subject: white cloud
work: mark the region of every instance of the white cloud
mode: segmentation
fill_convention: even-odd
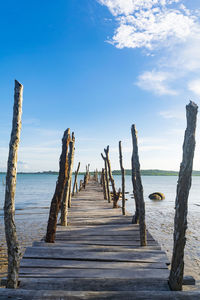
[[[170,39],[171,43],[185,41],[190,36],[198,30],[199,32],[199,26],[197,26],[197,17],[192,14],[185,6],[181,5],[181,6],[172,7],[170,5],[181,1],[177,0],[105,0],[99,0],[100,4],[107,6],[110,11],[116,19],[119,24],[111,41],[117,48],[125,48],[123,47],[133,48],[144,47],[149,49],[153,49],[167,42],[167,46]]]
[[[176,95],[177,93],[178,92],[174,90],[169,88],[168,86],[168,82],[172,79],[169,73],[165,72],[160,72],[156,71],[152,70],[154,71],[147,71],[142,74],[138,77],[138,82],[137,80],[136,85],[145,90],[151,91],[159,95]]]
[[[196,76],[200,77],[199,70],[200,72],[200,10],[195,9],[193,10],[186,7],[183,0],[96,0],[100,3],[108,8],[113,16],[117,24],[113,37],[108,41],[119,49],[128,48],[139,48],[146,49],[146,54],[152,56],[156,53],[154,60],[154,69],[143,72],[138,78],[137,85],[141,88],[155,93],[159,95],[176,95],[181,92],[170,87],[172,83],[171,78],[173,77],[177,87],[179,82],[181,82],[181,90],[191,91],[197,95],[200,95],[197,81],[191,81],[190,77],[192,72],[197,72]],[[158,51],[162,49],[162,53]]]
[[[197,80],[190,81],[188,84],[188,89],[198,96],[200,96],[200,79],[195,79]]]
[[[165,119],[185,119],[185,113],[178,111],[162,111],[158,113],[160,114],[159,115]]]

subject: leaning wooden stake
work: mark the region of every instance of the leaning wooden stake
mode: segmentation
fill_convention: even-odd
[[[135,214],[133,215],[132,222],[134,224],[139,224],[139,201],[138,196],[136,192],[137,191],[136,176],[136,172],[134,164],[134,153],[133,151],[131,160],[132,166],[132,177],[133,193],[135,201]],[[132,140],[133,146],[134,148],[135,130],[134,124],[131,129]]]
[[[68,170],[68,157],[67,159],[68,148],[70,141],[70,129],[67,129],[64,133],[62,141],[62,152],[60,158],[60,165],[58,178],[54,195],[52,199],[51,204],[48,223],[46,236],[45,241],[49,243],[54,243],[55,239],[56,228],[57,222],[58,213],[60,208],[61,203],[64,191],[64,188],[66,181]]]
[[[83,180],[80,180],[79,189],[79,191],[81,191],[83,187]]]
[[[186,241],[186,237],[185,237],[187,226],[187,222],[188,200],[189,192],[191,185],[192,173],[193,161],[195,146],[195,136],[198,107],[194,102],[190,102],[186,107],[187,121],[187,128],[186,128],[183,146],[183,155],[182,162],[180,167],[179,176],[177,187],[175,219],[174,220],[174,240],[173,253],[169,280],[169,284],[172,290],[182,290],[182,286],[184,269],[184,249]]]
[[[124,216],[126,212],[125,211],[125,171],[123,165],[122,153],[121,140],[119,143],[119,157],[121,170],[122,178],[122,213]]]
[[[79,161],[77,169],[75,173],[74,183],[73,187],[72,196],[74,196],[75,192],[75,187],[76,189],[78,175],[80,167],[80,163]]]
[[[100,184],[102,187],[103,183],[103,175],[101,171],[100,178]],[[103,169],[102,168],[102,170],[103,170]],[[105,171],[104,170],[104,172],[105,172]]]
[[[71,179],[69,188],[68,201],[68,208],[71,208],[71,203],[72,195],[71,191],[72,185],[72,177]]]
[[[67,219],[68,209],[70,197],[70,188],[72,176],[73,163],[74,159],[74,150],[75,150],[74,146],[75,144],[75,140],[74,133],[72,133],[72,139],[69,144],[68,164],[68,170],[67,179],[65,184],[63,196],[61,204],[61,226],[67,226]]]
[[[23,94],[23,86],[19,82],[15,80],[15,90],[14,99],[13,116],[11,136],[10,140],[9,149],[8,161],[7,165],[6,188],[5,193],[4,214],[5,232],[7,244],[8,258],[8,267],[7,284],[7,288],[17,288],[18,284],[19,258],[19,246],[17,238],[15,220],[14,221],[15,213],[15,200],[16,180],[17,160],[17,156],[20,138],[21,127],[21,123]]]
[[[76,195],[78,192],[78,182],[76,182]]]
[[[105,155],[106,153],[106,157],[108,168],[109,178],[111,182],[113,195],[113,208],[117,208],[118,207],[117,203],[119,199],[118,193],[116,191],[114,179],[112,175],[111,164],[110,165],[109,152],[109,147],[108,145],[106,149],[104,149]]]
[[[108,169],[106,156],[105,158],[101,152],[101,155],[104,161],[105,169],[105,184],[107,192],[107,198],[109,203],[111,203],[111,196],[110,191],[109,184]]]
[[[136,130],[135,125],[132,125],[131,131],[132,133],[133,148],[132,161],[132,177],[134,188],[134,193],[135,199],[139,209],[139,216],[140,236],[140,240],[141,246],[146,246],[147,244],[146,228],[145,219],[145,206],[143,194],[143,189],[140,172],[140,167],[138,151],[137,135],[137,131]]]
[[[104,199],[107,200],[108,199],[107,192],[106,182],[105,175],[105,170],[106,169],[102,168],[102,182],[104,195]]]

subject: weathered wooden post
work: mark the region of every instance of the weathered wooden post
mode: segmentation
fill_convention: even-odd
[[[90,164],[88,164],[88,169],[87,174],[88,172],[87,177],[87,184],[89,179],[90,181]]]
[[[145,206],[143,194],[143,189],[140,172],[140,167],[138,151],[137,134],[136,128],[133,124],[131,129],[132,135],[133,146],[132,163],[132,177],[134,189],[134,193],[135,199],[139,209],[139,218],[140,236],[140,240],[141,246],[146,246],[147,244],[146,230],[145,217]]]
[[[17,157],[20,138],[21,126],[22,107],[23,97],[23,85],[16,80],[15,81],[14,100],[13,113],[12,128],[9,147],[9,152],[7,165],[6,188],[5,193],[4,214],[5,232],[7,245],[8,259],[8,263],[7,288],[17,288],[18,284],[19,258],[19,246],[17,238],[16,228],[15,221],[15,197],[17,170]]]
[[[110,165],[109,152],[109,147],[108,145],[106,149],[104,149],[104,151],[106,155],[106,157],[108,168],[109,177],[111,182],[113,194],[113,208],[117,208],[117,206],[118,208],[117,203],[119,199],[118,195],[116,191],[114,179],[112,175],[111,164]]]
[[[179,177],[177,186],[176,203],[175,207],[174,232],[174,242],[172,259],[170,275],[169,280],[169,284],[172,290],[182,290],[182,286],[184,269],[184,249],[186,242],[186,237],[185,237],[187,226],[187,221],[188,201],[189,191],[191,186],[194,151],[195,149],[195,136],[198,107],[194,102],[190,102],[186,107],[187,121],[187,128],[186,128],[183,146],[183,155],[182,162],[180,166]]]
[[[68,208],[71,208],[71,201],[72,195],[71,191],[72,183],[72,177],[71,179],[69,189],[68,202]]]
[[[63,196],[61,204],[61,226],[67,226],[67,221],[68,207],[71,207],[70,198],[70,189],[72,177],[72,173],[74,157],[74,153],[75,147],[74,149],[75,141],[74,133],[72,133],[72,139],[69,144],[68,164],[68,168],[67,179],[65,184]]]
[[[123,162],[122,153],[121,141],[119,141],[119,157],[121,170],[122,180],[122,214],[124,215],[126,214],[125,209],[125,171],[123,166]]]
[[[78,182],[76,182],[76,194],[77,194],[79,190],[78,189]]]
[[[83,186],[84,190],[86,188],[87,180],[87,171],[85,175],[84,174]]]
[[[139,224],[139,205],[138,200],[139,202],[138,197],[136,191],[137,190],[136,179],[135,169],[134,162],[134,153],[132,153],[131,163],[132,165],[132,177],[133,193],[135,201],[135,214],[133,215],[132,222],[134,224]],[[134,141],[135,129],[132,125],[131,131],[133,147],[134,147]]]
[[[68,128],[64,133],[62,141],[62,152],[60,157],[59,170],[58,180],[57,180],[55,192],[51,202],[51,204],[48,223],[46,236],[45,241],[49,243],[54,243],[55,239],[56,228],[57,222],[58,213],[60,208],[61,203],[64,191],[64,189],[67,177],[68,169],[68,160],[67,156],[68,152],[68,148],[70,141],[71,137],[70,136],[70,129]]]
[[[101,171],[100,178],[100,184],[102,187],[103,183],[103,173]],[[103,169],[102,168],[102,170],[103,170]],[[105,173],[105,170],[104,171]]]
[[[105,170],[106,169],[102,168],[102,179],[103,187],[104,199],[107,200],[108,199],[107,192],[106,183],[105,174]]]
[[[80,180],[79,189],[79,191],[81,191],[83,187],[83,180]]]
[[[80,163],[79,161],[77,169],[75,173],[74,183],[73,188],[72,195],[73,197],[75,193],[75,189],[77,184],[77,179],[80,167]]]
[[[105,158],[101,152],[101,155],[104,161],[105,169],[105,184],[107,191],[107,198],[109,203],[111,203],[111,197],[109,185],[108,170],[107,161],[106,156]]]
[[[98,184],[98,170],[96,168],[96,181]]]

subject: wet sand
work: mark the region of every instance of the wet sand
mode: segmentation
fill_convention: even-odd
[[[198,233],[199,231],[199,227],[200,213],[195,215],[190,212],[188,214],[188,228],[186,234],[186,243],[184,255],[184,276],[193,276],[196,281],[196,289],[200,289],[200,237]],[[148,229],[157,241],[158,241],[162,248],[166,253],[170,262],[172,257],[173,245],[173,241],[174,219],[174,212],[168,212],[155,211],[150,214],[146,214],[146,218],[147,224]]]
[[[32,215],[28,220],[27,215],[25,219],[24,217],[23,212],[17,219],[16,223],[17,233],[19,243],[20,247],[20,257],[21,259],[23,255],[26,248],[27,247],[32,245],[33,241],[38,241],[42,239],[45,234],[46,231],[47,221],[48,214],[40,214],[38,220],[35,218],[32,219]],[[7,272],[7,256],[6,243],[4,231],[4,226],[2,218],[0,221],[0,272],[0,276],[1,278],[6,276]],[[20,217],[22,217],[21,221]]]

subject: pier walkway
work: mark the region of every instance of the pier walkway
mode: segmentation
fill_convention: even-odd
[[[27,248],[20,265],[20,284],[19,289],[15,290],[2,289],[6,300],[6,295],[11,299],[132,299],[199,299],[200,294],[193,292],[172,292],[169,290],[168,281],[169,272],[168,267],[169,262],[165,253],[154,239],[148,231],[147,235],[148,239],[148,246],[144,247],[140,247],[139,229],[138,225],[131,224],[131,216],[122,216],[120,208],[113,209],[112,204],[104,200],[101,186],[96,181],[89,181],[88,186],[72,199],[72,206],[69,210],[68,220],[69,226],[65,227],[57,226],[56,241],[54,244],[48,244],[42,241],[34,242],[32,247]],[[0,291],[0,300],[2,295]]]

